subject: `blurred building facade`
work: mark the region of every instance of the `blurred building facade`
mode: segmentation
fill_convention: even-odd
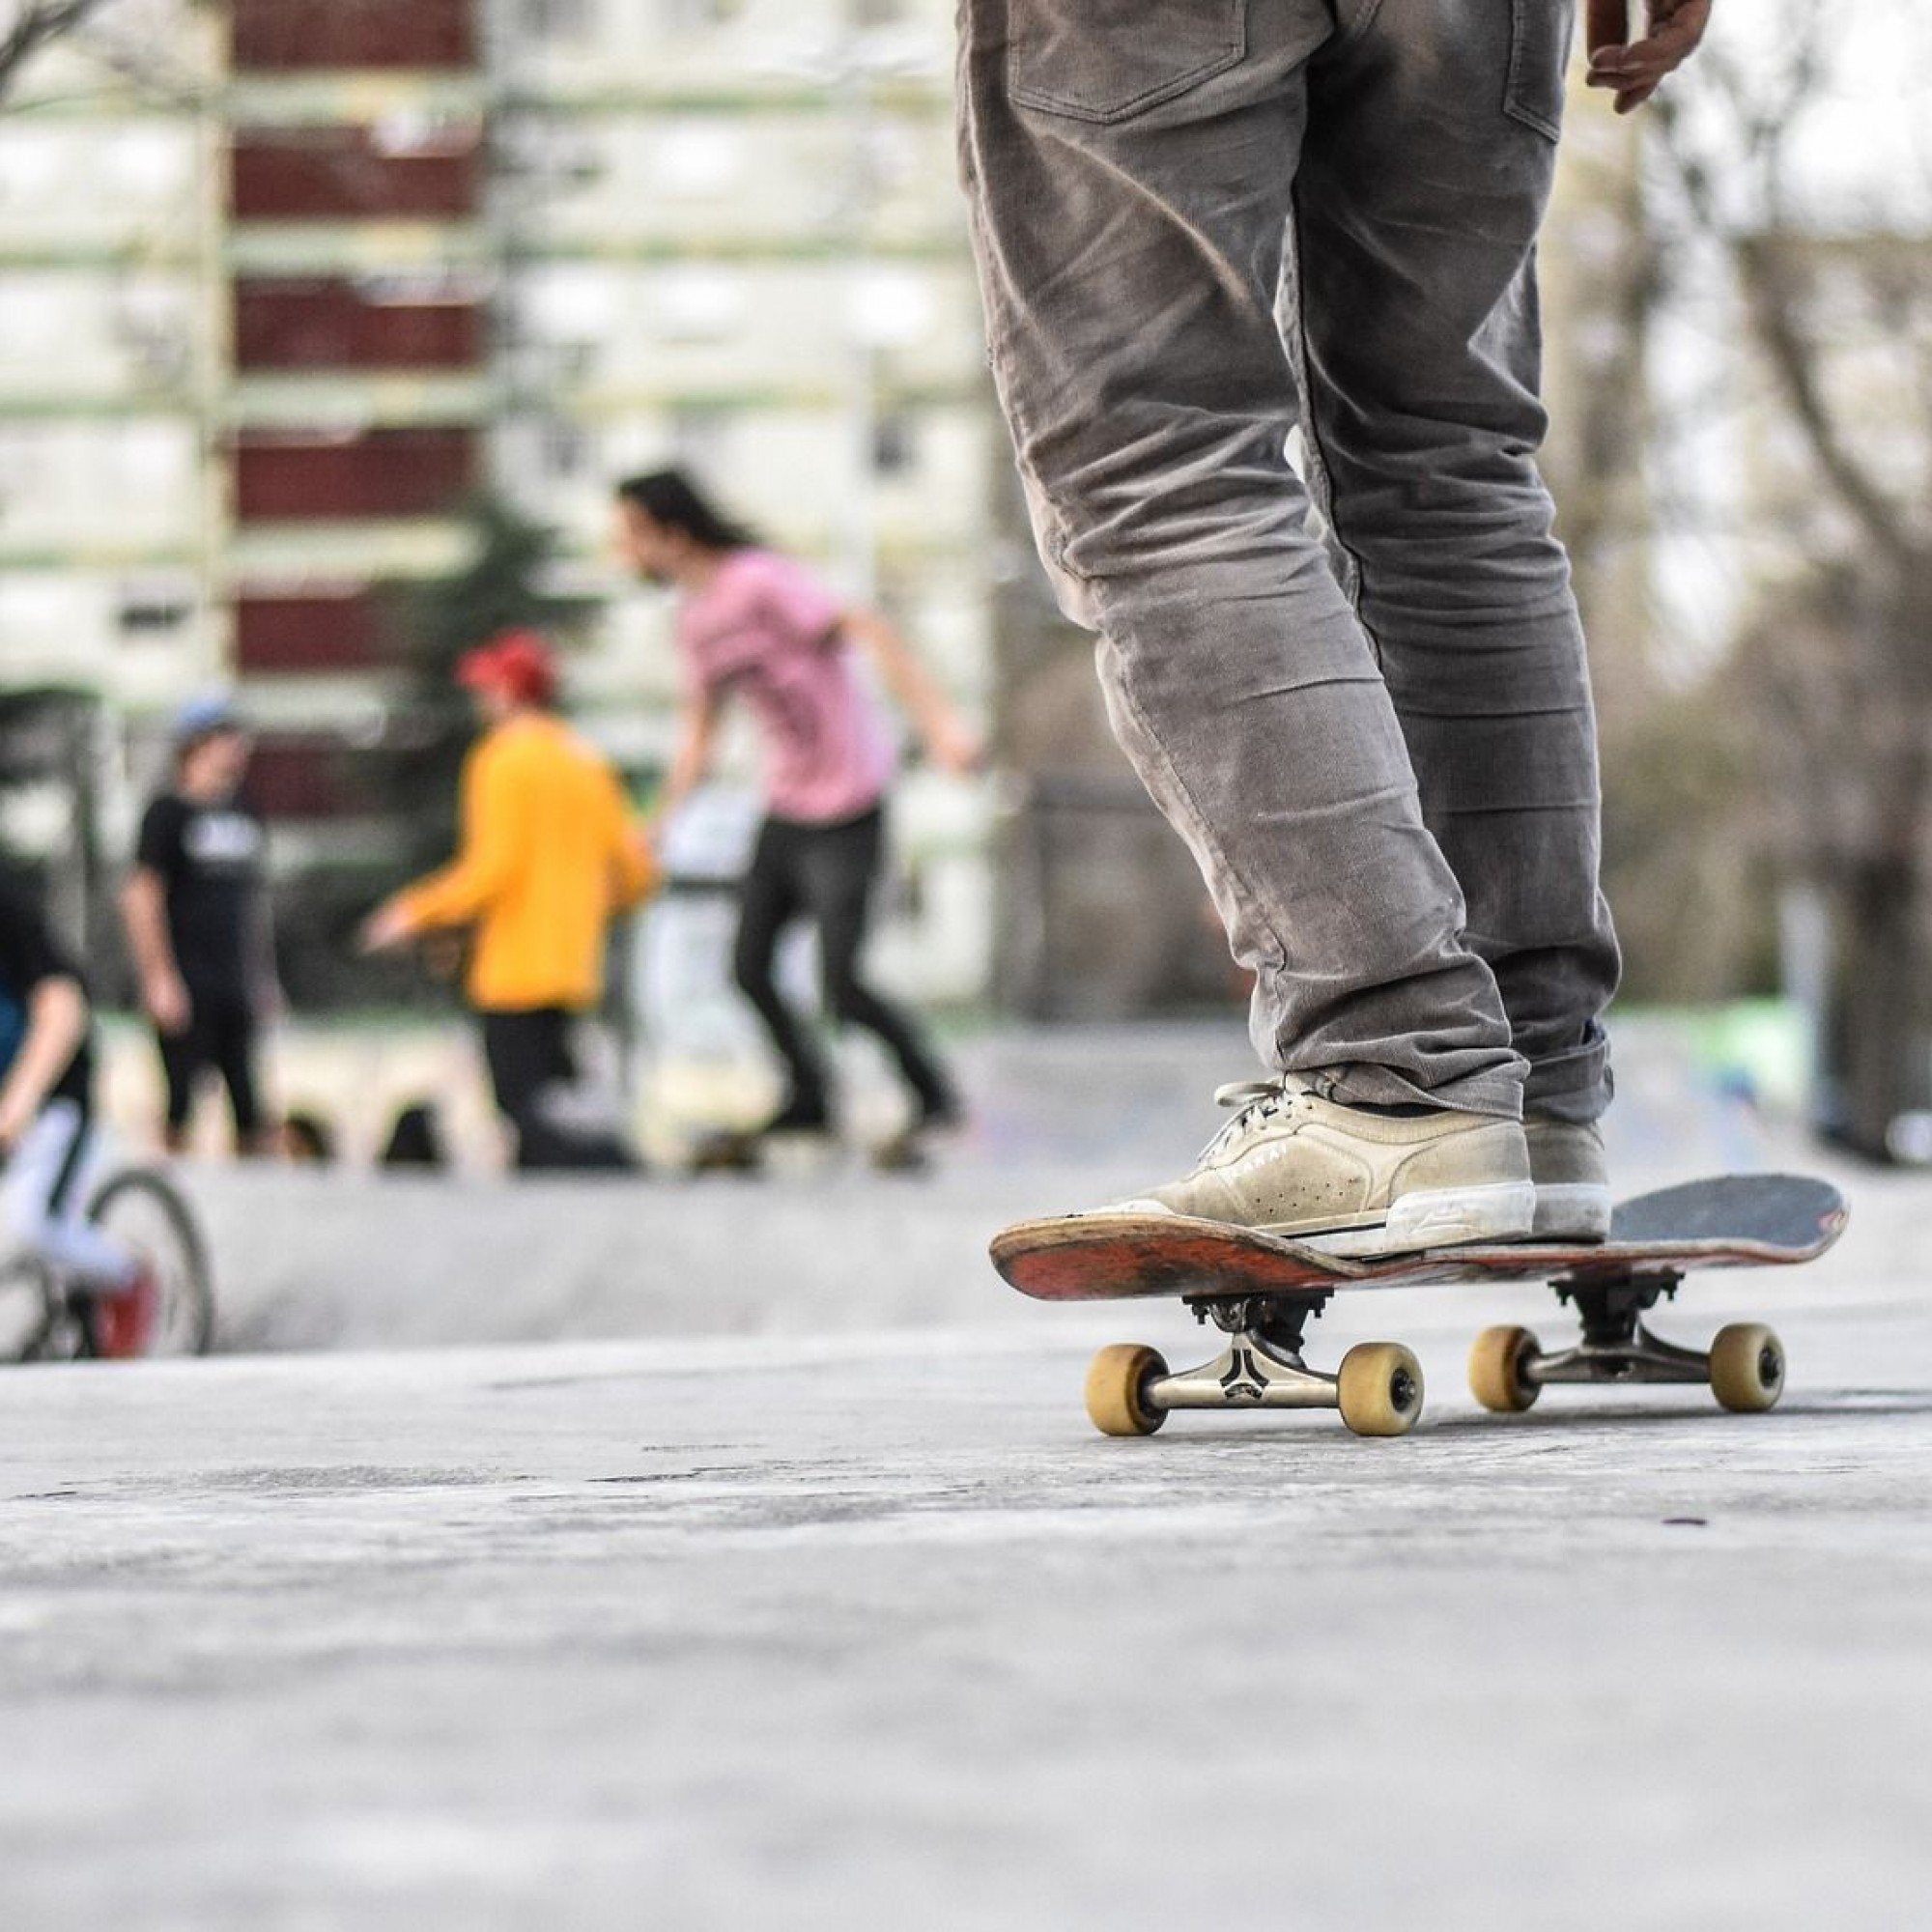
[[[754,526],[895,614],[970,714],[988,704],[999,427],[983,374],[978,307],[954,185],[950,128],[952,16],[946,0],[109,0],[94,32],[49,50],[21,77],[0,133],[0,682],[94,691],[127,726],[101,789],[108,845],[123,838],[168,713],[196,689],[237,682],[262,730],[254,782],[284,875],[381,855],[374,764],[408,753],[392,589],[463,564],[466,501],[487,493],[559,533],[551,583],[586,615],[570,683],[573,711],[640,778],[666,758],[677,684],[665,602],[619,582],[605,554],[611,481],[636,467],[688,461]],[[914,775],[897,821],[911,884],[884,938],[894,968],[929,998],[975,999],[987,983],[993,918],[986,797]]]

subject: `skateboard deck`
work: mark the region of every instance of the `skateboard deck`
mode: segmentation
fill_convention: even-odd
[[[1584,1333],[1577,1348],[1549,1356],[1526,1329],[1485,1330],[1470,1357],[1475,1395],[1492,1410],[1522,1410],[1551,1382],[1704,1381],[1727,1408],[1769,1408],[1782,1389],[1783,1353],[1771,1330],[1747,1323],[1723,1330],[1709,1353],[1678,1349],[1648,1332],[1639,1317],[1693,1270],[1801,1264],[1823,1253],[1841,1233],[1849,1210],[1835,1187],[1807,1176],[1724,1176],[1641,1195],[1617,1206],[1605,1242],[1471,1245],[1378,1260],[1348,1260],[1300,1242],[1209,1222],[1153,1215],[1080,1215],[1021,1222],[995,1236],[989,1252],[1009,1284],[1035,1298],[1059,1301],[1177,1296],[1235,1338],[1219,1361],[1187,1376],[1172,1376],[1151,1350],[1102,1351],[1089,1379],[1089,1412],[1105,1434],[1151,1434],[1174,1406],[1337,1406],[1357,1434],[1404,1434],[1421,1410],[1421,1370],[1407,1350],[1378,1343],[1350,1375],[1351,1350],[1338,1378],[1318,1376],[1300,1361],[1303,1325],[1340,1289],[1544,1278],[1577,1312]]]
[[[1837,1190],[1820,1179],[1778,1175],[1749,1175],[1695,1181],[1633,1198],[1615,1208],[1609,1237],[1603,1243],[1516,1243],[1456,1247],[1366,1262],[1334,1256],[1306,1243],[1207,1221],[1150,1215],[1073,1215],[1019,1222],[995,1236],[990,1250],[996,1268],[1010,1285],[1037,1299],[1067,1300],[1287,1292],[1351,1286],[1406,1287],[1456,1280],[1530,1278],[1577,1271],[1605,1272],[1631,1267],[1729,1267],[1800,1263],[1825,1252],[1844,1225],[1846,1207]]]

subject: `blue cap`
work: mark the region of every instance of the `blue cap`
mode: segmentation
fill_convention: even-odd
[[[173,734],[177,745],[185,746],[223,732],[242,730],[242,724],[231,697],[224,694],[208,694],[192,699],[183,706],[176,716]]]

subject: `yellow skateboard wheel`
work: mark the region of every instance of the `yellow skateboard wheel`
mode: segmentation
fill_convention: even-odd
[[[1757,1322],[1725,1325],[1715,1338],[1710,1353],[1710,1382],[1715,1397],[1724,1408],[1738,1412],[1761,1412],[1774,1407],[1783,1389],[1785,1363],[1781,1343],[1771,1328]]]
[[[1338,1377],[1338,1406],[1344,1422],[1355,1435],[1390,1437],[1407,1433],[1421,1413],[1424,1388],[1421,1366],[1411,1351],[1398,1344],[1377,1343],[1353,1346],[1343,1358]]]
[[[1472,1347],[1468,1364],[1468,1380],[1473,1395],[1484,1407],[1498,1414],[1526,1411],[1540,1396],[1540,1385],[1529,1379],[1525,1369],[1542,1352],[1534,1333],[1520,1326],[1495,1326],[1480,1332]]]
[[[1086,1412],[1102,1434],[1120,1436],[1151,1435],[1163,1425],[1167,1412],[1150,1406],[1145,1397],[1149,1383],[1168,1374],[1168,1364],[1156,1350],[1143,1345],[1120,1344],[1104,1348],[1095,1355],[1088,1374],[1085,1389]]]

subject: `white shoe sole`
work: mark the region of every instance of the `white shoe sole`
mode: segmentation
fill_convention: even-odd
[[[1321,1251],[1351,1259],[1373,1259],[1468,1244],[1518,1241],[1528,1237],[1536,1216],[1537,1190],[1526,1180],[1461,1189],[1422,1190],[1399,1196],[1381,1225],[1299,1235],[1281,1229],[1271,1231]]]
[[[1601,1241],[1607,1237],[1611,1225],[1612,1202],[1609,1187],[1589,1182],[1537,1186],[1530,1239],[1541,1241]]]

